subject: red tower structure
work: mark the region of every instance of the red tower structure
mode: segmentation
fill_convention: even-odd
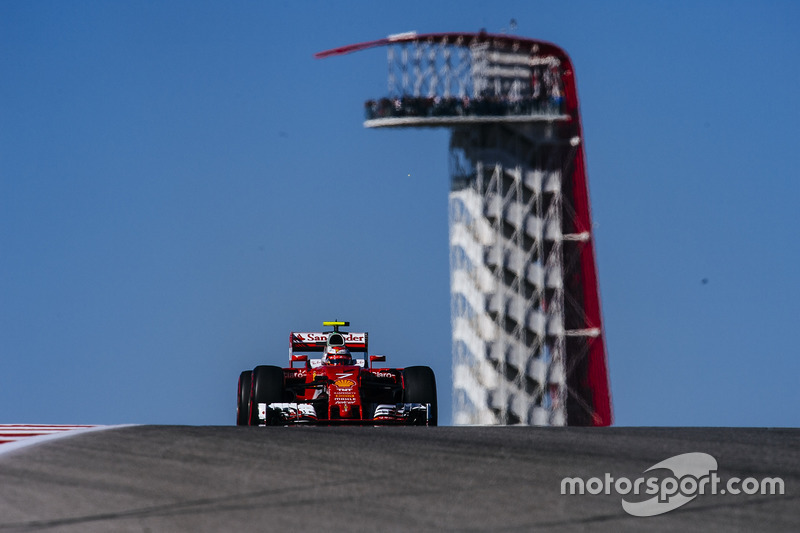
[[[317,59],[378,47],[388,47],[388,93],[366,101],[366,127],[445,127],[450,129],[450,247],[453,342],[454,418],[455,424],[510,424],[607,426],[613,421],[579,104],[572,61],[562,49],[550,43],[506,34],[464,33],[418,34],[411,32],[319,52]]]

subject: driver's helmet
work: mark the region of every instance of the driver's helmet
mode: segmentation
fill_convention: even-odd
[[[325,351],[323,361],[325,364],[346,365],[352,365],[353,361],[350,352],[346,346],[328,346]]]

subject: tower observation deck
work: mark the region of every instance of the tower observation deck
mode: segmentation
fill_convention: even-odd
[[[416,34],[412,32],[317,53],[318,59],[381,46],[388,50],[388,92],[365,101],[365,127],[373,128],[444,127],[451,129],[449,217],[453,359],[453,419],[455,424],[503,424],[605,426],[612,422],[606,351],[601,314],[581,123],[573,67],[565,52],[553,44],[521,37],[481,33]]]

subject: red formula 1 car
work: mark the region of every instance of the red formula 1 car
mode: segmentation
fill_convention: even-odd
[[[305,424],[332,425],[356,424],[369,425],[437,425],[437,397],[435,379],[432,369],[426,366],[414,366],[403,369],[373,368],[373,363],[385,361],[385,356],[368,355],[368,333],[346,333],[338,328],[349,326],[349,322],[323,322],[324,326],[333,327],[333,331],[317,333],[290,333],[290,368],[262,365],[240,374],[237,395],[237,425],[282,425]],[[310,359],[309,353],[322,353],[322,359]],[[364,359],[353,358],[354,353],[364,353]]]

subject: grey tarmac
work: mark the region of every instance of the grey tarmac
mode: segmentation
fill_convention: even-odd
[[[446,427],[303,427],[135,426],[83,434],[32,446],[0,456],[0,531],[127,532],[196,531],[531,531],[800,531],[800,430],[755,428],[624,428]],[[639,477],[651,466],[670,457],[687,452],[704,452],[717,458],[720,477],[780,477],[785,483],[785,495],[702,495],[670,513],[645,518],[629,516],[622,508],[620,494],[561,495],[561,481],[566,477]]]

